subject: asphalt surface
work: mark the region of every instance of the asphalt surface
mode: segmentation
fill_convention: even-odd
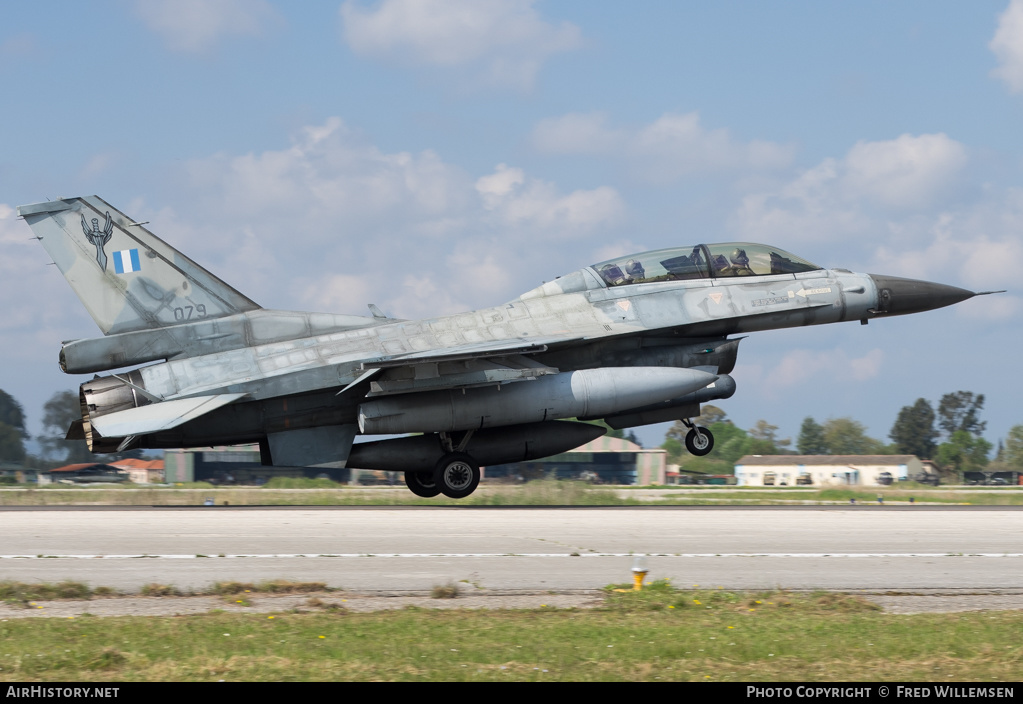
[[[71,579],[133,592],[152,582],[199,590],[222,580],[256,581],[278,579],[325,582],[332,587],[363,592],[415,593],[453,582],[492,592],[504,590],[570,592],[630,581],[635,555],[646,555],[649,579],[671,578],[676,585],[736,589],[816,589],[890,591],[1020,592],[1023,582],[1023,509],[1000,508],[876,507],[670,507],[558,508],[402,507],[262,508],[236,507],[106,509],[79,507],[0,510],[0,579],[53,582]]]

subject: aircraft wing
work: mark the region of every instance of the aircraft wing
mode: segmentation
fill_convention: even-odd
[[[90,419],[91,425],[101,436],[114,438],[148,434],[171,429],[239,399],[247,394],[241,393],[228,393],[171,400],[111,413]]]
[[[407,354],[380,360],[363,362],[362,369],[366,372],[359,380],[372,378],[369,396],[455,388],[466,388],[519,381],[558,373],[558,369],[541,364],[526,355],[546,352],[549,344],[565,341],[565,338],[547,338],[538,340],[510,342],[506,340],[462,345],[449,348]]]

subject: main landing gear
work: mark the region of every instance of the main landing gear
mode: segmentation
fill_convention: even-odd
[[[479,483],[481,475],[479,464],[469,455],[457,452],[452,452],[444,455],[438,462],[434,471],[434,481],[444,495],[450,498],[459,499],[468,496],[475,491]]]
[[[712,434],[707,428],[694,425],[689,419],[682,419],[682,423],[690,429],[685,439],[685,444],[686,448],[692,455],[699,456],[704,456],[712,451],[714,444],[714,439]]]
[[[415,495],[426,498],[432,498],[442,493],[447,497],[456,499],[465,498],[474,492],[478,486],[481,476],[479,463],[472,457],[463,452],[474,432],[470,430],[465,433],[456,446],[447,433],[440,433],[441,446],[445,452],[437,462],[432,471],[411,471],[405,473],[405,481],[407,486]]]
[[[425,498],[431,498],[436,496],[441,492],[434,479],[432,471],[420,471],[418,472],[405,472],[405,482],[410,491],[417,496]]]

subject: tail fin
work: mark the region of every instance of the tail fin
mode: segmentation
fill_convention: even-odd
[[[91,196],[20,206],[19,211],[105,335],[170,326],[193,320],[222,317],[261,308],[256,303],[211,274],[98,197]]]

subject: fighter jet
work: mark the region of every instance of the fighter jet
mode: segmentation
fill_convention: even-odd
[[[263,465],[353,467],[404,472],[407,487],[418,496],[468,497],[480,482],[480,465],[525,461],[567,451],[604,434],[604,427],[580,421],[602,420],[617,429],[680,419],[690,429],[685,444],[690,453],[703,456],[713,448],[712,433],[693,424],[701,403],[733,396],[736,386],[731,374],[743,332],[898,316],[947,306],[981,294],[937,283],[823,268],[779,248],[755,243],[694,244],[625,256],[585,267],[541,285],[504,304],[460,314],[413,321],[387,317],[371,304],[369,316],[281,311],[261,307],[101,199],[91,195],[22,206],[18,209],[101,330],[104,337],[63,342],[58,361],[66,374],[107,372],[80,385],[81,418],[68,430],[68,439],[85,439],[91,452],[106,453],[134,448],[175,448],[258,443]],[[357,435],[405,436],[353,443]]]

